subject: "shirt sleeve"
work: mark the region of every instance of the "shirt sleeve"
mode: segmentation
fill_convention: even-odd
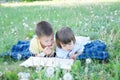
[[[34,37],[30,42],[30,45],[29,50],[34,54],[38,54],[39,52],[38,43],[37,45],[37,41]]]
[[[84,46],[79,43],[76,43],[74,47],[73,52],[75,53],[78,52],[76,53],[81,54],[83,52]]]
[[[56,48],[56,57],[61,58],[66,58],[67,56],[66,52],[61,49],[57,47]]]

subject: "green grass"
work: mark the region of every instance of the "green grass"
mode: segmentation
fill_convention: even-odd
[[[89,71],[87,78],[89,77],[90,80],[119,80],[120,78],[120,34],[120,7],[120,3],[118,2],[113,2],[115,3],[111,3],[85,4],[74,5],[70,6],[70,5],[67,6],[63,4],[63,6],[57,6],[57,4],[54,6],[48,5],[44,5],[24,6],[18,6],[14,7],[6,6],[6,7],[1,5],[0,8],[0,53],[2,53],[10,50],[12,46],[12,45],[16,44],[18,40],[26,40],[26,39],[30,40],[34,34],[34,31],[35,25],[38,21],[45,20],[49,21],[52,25],[54,29],[54,33],[55,32],[61,27],[66,26],[70,27],[74,31],[75,35],[86,36],[90,36],[91,40],[98,39],[103,41],[106,43],[108,52],[110,56],[109,63],[104,64],[102,63],[100,64],[96,61],[94,61],[90,64]],[[43,74],[39,74],[35,73],[34,69],[28,69],[19,67],[19,64],[23,61],[15,61],[10,58],[6,57],[8,58],[0,58],[0,71],[7,74],[7,71],[15,72],[13,73],[15,74],[21,71],[25,71],[30,72],[31,76],[32,74],[31,80],[33,80],[38,77],[43,79],[44,80],[48,80],[45,76],[42,75],[44,75],[44,71],[39,72]],[[77,68],[78,64],[79,63],[75,64],[73,70],[71,70],[71,72],[75,80],[82,80],[86,79],[86,77],[84,73],[84,64],[83,66],[81,65]],[[63,74],[60,76],[57,75],[61,73],[62,72],[56,72],[56,76],[49,80],[53,80],[57,79],[61,78]],[[13,79],[8,79],[11,80]]]

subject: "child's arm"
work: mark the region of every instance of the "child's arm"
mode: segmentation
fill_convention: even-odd
[[[55,53],[56,51],[56,56],[54,57],[61,58],[67,58],[67,54],[66,53],[63,49],[56,47]]]
[[[30,48],[29,46],[30,53],[31,51],[34,55],[35,54],[36,57],[38,53],[39,55],[39,51],[38,44],[35,38],[33,38],[30,42]]]

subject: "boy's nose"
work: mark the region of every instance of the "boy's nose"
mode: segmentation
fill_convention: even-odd
[[[53,44],[50,42],[48,42],[48,46],[51,46]]]

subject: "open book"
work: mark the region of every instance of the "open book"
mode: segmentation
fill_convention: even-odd
[[[59,68],[70,70],[72,65],[74,61],[73,59],[63,59],[52,57],[31,57],[27,59],[27,60],[20,64],[20,66],[29,67],[33,67],[42,66],[46,66],[57,67],[61,67]]]

